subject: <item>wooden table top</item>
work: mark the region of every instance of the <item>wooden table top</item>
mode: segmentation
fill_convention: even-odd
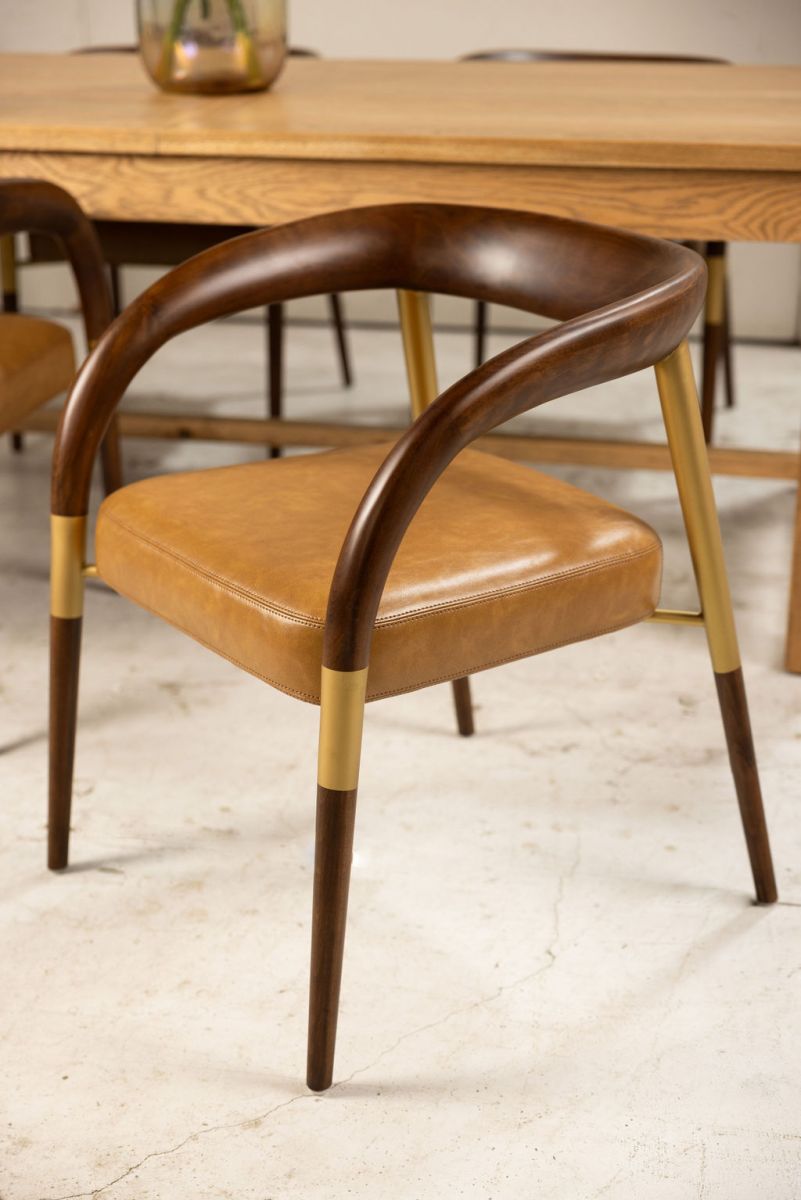
[[[110,154],[474,164],[778,171],[801,171],[801,67],[570,63],[521,64],[393,61],[291,60],[272,92],[228,97],[193,97],[162,94],[150,83],[135,55],[91,55],[1,54],[0,59],[0,151],[83,152]]]

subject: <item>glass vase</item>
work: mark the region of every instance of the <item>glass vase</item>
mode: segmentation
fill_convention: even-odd
[[[140,50],[146,69],[156,84],[167,91],[216,94],[268,89],[281,71],[286,54],[286,0],[136,0]]]

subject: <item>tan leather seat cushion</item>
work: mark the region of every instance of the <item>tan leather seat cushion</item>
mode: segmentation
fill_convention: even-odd
[[[15,313],[0,313],[0,433],[12,430],[25,415],[46,403],[60,393],[70,389],[75,373],[75,361],[72,339],[68,330],[54,322]]]
[[[573,487],[518,464],[469,450],[461,455],[437,483],[413,521],[391,571],[379,611],[368,680],[368,699],[414,689],[635,623],[651,614],[659,597],[662,545],[653,530],[635,517]],[[107,498],[100,509],[96,541],[99,573],[112,587],[265,681],[304,700],[318,702],[323,630],[328,592],[336,560],[355,508],[390,446],[383,445],[150,479],[123,488]]]

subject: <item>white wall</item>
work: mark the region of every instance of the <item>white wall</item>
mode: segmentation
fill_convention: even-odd
[[[801,62],[801,7],[796,0],[679,0],[669,4],[653,0],[576,0],[545,4],[524,0],[289,0],[291,39],[331,55],[381,57],[452,57],[475,48],[508,45],[532,45],[553,48],[648,51],[709,54],[747,62]],[[0,0],[0,48],[56,50],[88,44],[129,40],[134,36],[134,0]]]
[[[657,0],[578,0],[544,4],[525,0],[289,0],[291,40],[333,56],[451,58],[477,48],[526,45],[553,48],[690,53],[718,56],[742,62],[801,63],[801,0],[674,0],[669,5]],[[0,50],[64,50],[84,45],[129,42],[135,37],[134,0],[0,0]],[[801,247],[736,246],[733,253],[734,325],[740,335],[786,339],[798,337]],[[26,287],[33,302],[52,288],[42,272],[29,272]],[[463,310],[441,307],[451,318]]]

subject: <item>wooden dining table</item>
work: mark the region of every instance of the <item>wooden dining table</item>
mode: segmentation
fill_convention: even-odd
[[[515,208],[610,224],[668,238],[783,243],[801,241],[801,67],[700,64],[567,62],[522,63],[292,59],[272,92],[222,97],[169,95],[154,89],[134,55],[0,54],[0,177],[38,177],[63,185],[94,219],[263,226],[340,208],[400,201],[433,201]],[[175,436],[311,446],[347,444],[385,437],[396,429],[290,421],[269,421],[126,411],[120,429],[126,436]],[[569,462],[618,468],[670,469],[667,447],[645,442],[523,435],[500,432],[485,441],[494,452],[542,463]],[[711,447],[709,460],[715,473],[799,481],[799,453],[764,449]],[[801,506],[796,507],[786,668],[801,672]],[[31,417],[28,428],[53,428],[54,415],[45,411]]]

